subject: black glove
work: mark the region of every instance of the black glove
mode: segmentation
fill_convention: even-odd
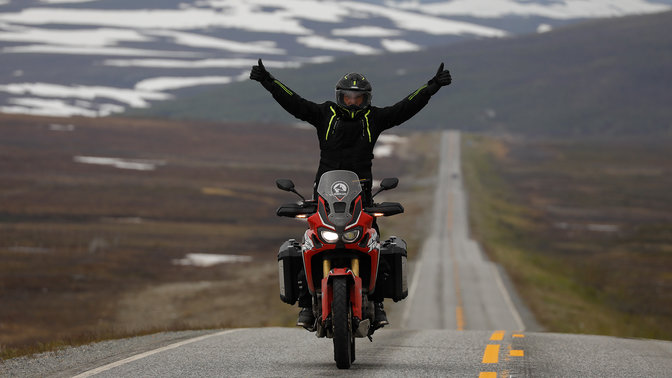
[[[451,75],[448,70],[444,70],[444,63],[441,63],[438,69],[436,74],[433,78],[429,80],[427,88],[431,95],[434,95],[442,86],[446,86],[452,83],[452,79]]]
[[[272,75],[266,70],[263,64],[261,59],[258,60],[258,65],[254,65],[250,73],[250,79],[258,81],[262,83],[269,81],[274,79]]]

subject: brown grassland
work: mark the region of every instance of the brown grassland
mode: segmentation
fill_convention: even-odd
[[[288,238],[300,238],[307,224],[274,216],[278,204],[296,201],[296,196],[276,189],[275,178],[293,178],[300,193],[310,195],[318,154],[314,131],[287,125],[198,123],[119,119],[53,118],[1,115],[0,120],[0,305],[0,354],[3,359],[69,344],[168,330],[249,326],[292,325],[298,310],[279,301],[276,254],[280,244]],[[407,222],[420,231],[422,224],[413,220],[427,205],[421,194],[431,192],[435,147],[430,136],[409,135],[413,149],[400,147],[398,157],[375,159],[373,172],[377,177],[398,176],[401,180],[400,187],[386,198],[403,201],[408,214],[380,221],[384,232],[401,234],[414,249],[422,236],[412,236]],[[188,253],[225,254],[252,256],[252,261],[201,267],[174,264]],[[75,160],[77,156],[118,158],[139,163],[157,163],[154,170],[123,169],[106,165],[86,164]],[[408,176],[408,172],[431,178],[423,183]]]
[[[309,196],[318,156],[314,131],[292,125],[199,123],[112,118],[102,119],[69,119],[0,115],[0,355],[2,359],[67,345],[167,330],[280,325],[293,325],[298,310],[279,301],[276,256],[278,246],[288,238],[300,238],[307,224],[274,216],[278,204],[296,201],[296,197],[275,188],[275,178],[293,178],[299,192]],[[500,138],[470,135],[463,137],[463,171],[469,194],[472,231],[493,259],[503,264],[538,321],[550,331],[672,339],[672,162],[669,158],[670,138],[555,140]],[[431,208],[438,152],[437,133],[406,134],[407,142],[396,147],[396,156],[374,160],[375,177],[399,176],[401,186],[378,199],[403,202],[405,215],[380,220],[384,236],[396,233],[407,240],[412,261],[427,228],[423,220]],[[201,267],[175,264],[189,253],[248,255],[251,261]],[[155,170],[138,170],[78,162],[77,156],[118,158],[137,163],[155,163]]]
[[[540,140],[472,136],[463,141],[464,168],[469,190],[472,228],[491,256],[505,266],[539,321],[550,330],[559,332],[600,334],[672,340],[672,162],[670,153],[671,137],[600,138]]]

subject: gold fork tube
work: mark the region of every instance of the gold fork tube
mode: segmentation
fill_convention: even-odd
[[[355,276],[359,277],[360,273],[359,270],[359,259],[355,257],[356,258],[352,258],[351,263],[351,270],[354,274]]]
[[[330,271],[331,271],[331,263],[329,259],[324,259],[323,262],[323,277],[327,277],[328,276]]]

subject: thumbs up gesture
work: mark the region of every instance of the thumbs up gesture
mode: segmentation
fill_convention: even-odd
[[[444,63],[442,62],[439,67],[436,74],[430,81],[434,81],[435,82],[440,86],[446,86],[450,84],[451,84],[452,80],[451,74],[450,74],[449,70],[444,70]]]
[[[273,77],[265,68],[263,64],[261,59],[258,60],[258,65],[254,65],[250,73],[250,79],[261,82],[263,82],[274,79],[273,78]]]

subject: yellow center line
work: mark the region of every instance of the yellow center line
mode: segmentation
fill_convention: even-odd
[[[456,316],[457,330],[461,331],[464,330],[464,324],[465,324],[462,306],[457,306],[456,311]]]
[[[497,378],[497,373],[495,372],[482,372],[479,374],[479,378]]]
[[[505,332],[506,331],[495,331],[492,335],[490,339],[492,341],[499,341],[503,340],[503,339]]]
[[[456,260],[453,242],[454,242],[453,238],[451,235],[449,244],[450,252],[450,256],[453,268],[453,277],[456,300],[456,329],[461,332],[465,327],[465,322],[459,275],[459,268]],[[447,203],[446,222],[446,227],[449,232],[451,232],[453,228],[453,216],[454,197],[453,195],[449,195]]]
[[[486,348],[485,352],[483,356],[482,363],[498,363],[500,345],[496,344],[489,344]]]
[[[517,338],[523,338],[526,336],[523,334],[513,334],[512,337]]]
[[[524,350],[510,350],[510,356],[515,357],[523,357],[524,355]]]

